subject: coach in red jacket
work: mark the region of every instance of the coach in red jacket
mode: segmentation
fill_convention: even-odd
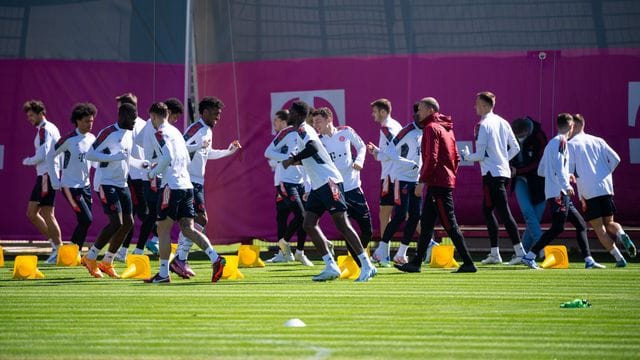
[[[428,244],[433,235],[435,222],[437,217],[451,239],[458,253],[462,257],[463,263],[456,272],[476,272],[477,270],[471,258],[455,217],[452,192],[455,187],[456,175],[460,158],[457,150],[451,117],[439,113],[439,104],[435,98],[427,97],[419,101],[418,116],[424,126],[421,147],[422,158],[423,162],[418,186],[427,185],[427,193],[424,199],[421,218],[421,233],[418,243],[416,256],[408,263],[400,266],[396,266],[399,270],[407,272],[419,272],[421,264],[425,257]]]

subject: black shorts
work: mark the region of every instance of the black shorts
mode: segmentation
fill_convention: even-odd
[[[91,217],[92,199],[91,190],[90,186],[87,186],[83,188],[62,188],[62,193],[67,200],[71,207],[73,211],[77,214],[86,213]]]
[[[158,200],[160,192],[162,189],[157,187],[161,184],[161,179],[157,178],[150,181],[144,181],[143,186],[144,194],[144,198],[147,204],[148,213],[154,215],[154,218],[157,212]]]
[[[394,206],[395,204],[394,199],[394,195],[393,191],[394,187],[394,183],[389,180],[389,182],[388,189],[384,189],[384,179],[381,180],[380,193],[380,205],[383,206]]]
[[[612,216],[615,214],[616,210],[612,195],[604,195],[600,196],[586,200],[586,209],[583,209],[585,213],[585,217],[587,221],[589,221],[600,218],[605,217]]]
[[[305,205],[305,210],[312,212],[320,216],[327,210],[332,214],[334,213],[347,211],[347,205],[346,205],[342,183],[335,184],[331,183],[328,183],[315,190],[311,190]]]
[[[145,217],[148,211],[145,199],[144,198],[144,180],[140,179],[134,179],[128,178],[128,185],[130,190],[132,203],[133,208],[137,216],[141,219]]]
[[[158,207],[158,215],[157,219],[160,221],[164,220],[168,217],[175,221],[177,221],[183,218],[195,218],[194,201],[194,196],[193,189],[172,189],[168,186],[165,186],[159,198]]]
[[[120,187],[109,185],[101,185],[99,189],[99,195],[103,208],[105,214],[109,215],[121,213],[127,215],[132,213],[132,204],[130,191],[128,187]]]
[[[349,217],[356,219],[365,219],[370,218],[370,210],[367,201],[362,191],[359,187],[344,193],[345,199],[348,209],[348,213]]]
[[[37,176],[36,182],[32,190],[29,201],[33,202],[37,202],[39,206],[54,206],[55,195],[56,191],[51,187],[51,183],[48,174],[43,174],[45,175]]]
[[[193,194],[195,211],[198,213],[206,213],[205,201],[204,192],[204,188],[203,184],[193,183],[192,182],[193,188]]]

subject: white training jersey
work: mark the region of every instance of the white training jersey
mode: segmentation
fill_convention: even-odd
[[[319,136],[322,143],[329,155],[340,172],[344,181],[343,186],[345,192],[361,187],[360,171],[353,168],[353,165],[356,164],[363,168],[366,152],[366,145],[354,130],[348,126],[333,127],[331,135],[323,134]],[[352,145],[356,151],[355,158],[352,153]]]
[[[155,134],[156,141],[154,145],[156,152],[160,154],[158,159],[157,168],[153,170],[158,173],[162,173],[163,184],[168,185],[170,189],[174,190],[183,189],[192,189],[193,185],[188,170],[189,163],[191,162],[188,150],[182,134],[177,128],[165,121],[157,130]]]
[[[147,180],[147,171],[143,169],[139,169],[132,166],[129,171],[129,178],[136,180]],[[146,121],[137,116],[134,126],[132,130],[132,138],[135,139],[142,133],[146,125]],[[131,156],[137,159],[146,159],[145,155],[144,148],[134,141],[131,151]]]
[[[380,134],[378,146],[379,150],[375,158],[381,163],[381,179],[386,179],[390,174],[392,166],[392,161],[387,157],[383,155],[379,156],[380,153],[384,153],[386,149],[391,143],[392,139],[403,129],[399,122],[389,116],[382,124],[380,130]]]
[[[562,134],[558,134],[548,142],[546,146],[538,168],[538,175],[545,178],[545,195],[546,199],[550,199],[558,197],[562,194],[568,194],[568,191],[571,187],[569,180],[569,153],[566,136]]]
[[[203,119],[199,119],[188,127],[185,131],[183,138],[186,143],[188,151],[191,157],[191,161],[188,168],[192,183],[204,184],[206,165],[207,160],[214,160],[229,156],[234,153],[237,149],[212,149],[212,131],[210,127],[206,125]],[[209,145],[205,147],[201,146],[208,140]]]
[[[304,122],[296,130],[301,141],[299,147],[301,152],[308,142],[315,141],[319,151],[313,155],[302,160],[302,164],[306,173],[310,180],[312,189],[316,190],[331,181],[337,184],[343,182],[343,178],[331,159],[327,151],[322,144],[317,133],[313,127]]]
[[[37,132],[34,141],[35,154],[24,161],[25,165],[35,166],[38,177],[47,173],[54,172],[57,174],[59,171],[59,158],[56,158],[54,162],[54,167],[52,170],[47,159],[49,152],[54,151],[54,146],[60,137],[59,129],[52,123],[45,119],[43,119],[41,123],[37,126]]]
[[[268,160],[276,161],[274,177],[274,185],[278,186],[282,182],[297,184],[302,184],[304,180],[304,171],[302,166],[291,166],[286,169],[282,166],[281,162],[289,158],[291,153],[296,153],[299,151],[298,142],[298,135],[295,127],[289,126],[280,131],[266,149],[264,155]]]
[[[392,145],[388,146],[384,154],[388,156],[392,161],[392,165],[390,175],[392,181],[418,182],[420,171],[422,165],[421,146],[423,131],[414,121],[404,127],[392,140]]]
[[[589,199],[600,196],[614,194],[612,177],[612,173],[620,162],[620,156],[601,138],[581,132],[575,136],[569,141],[570,164],[570,172],[575,173],[579,195],[585,199]]]
[[[55,181],[54,187],[83,188],[90,185],[90,169],[93,163],[86,159],[86,155],[97,137],[90,133],[81,134],[76,128],[74,131],[60,138],[54,146],[54,152],[51,152],[50,160],[62,154],[62,159],[61,180],[56,176],[50,176],[53,184]]]
[[[128,130],[120,128],[116,123],[101,130],[90,149],[86,154],[86,158],[91,161],[99,162],[94,178],[94,189],[98,189],[102,185],[108,185],[120,187],[127,187],[127,179],[129,172],[129,162],[132,143],[132,132]],[[120,155],[123,151],[128,154],[127,158],[122,159]]]
[[[511,170],[509,161],[518,154],[520,150],[520,146],[515,136],[509,123],[497,114],[490,112],[482,117],[480,121],[476,126],[475,134],[476,138],[476,148],[475,152],[470,154],[465,160],[470,161],[476,161],[480,162],[481,172],[483,176],[489,173],[494,177],[502,177],[511,178]]]

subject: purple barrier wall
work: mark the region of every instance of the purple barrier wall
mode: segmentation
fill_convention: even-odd
[[[147,116],[147,110],[155,98],[161,100],[172,96],[183,98],[184,67],[180,65],[155,65],[147,63],[127,63],[105,62],[19,60],[1,60],[0,65],[0,76],[3,80],[0,99],[0,107],[5,117],[0,124],[0,143],[4,148],[3,165],[0,171],[0,183],[2,187],[3,208],[0,220],[0,239],[42,239],[26,217],[26,207],[35,179],[35,168],[22,166],[22,158],[33,155],[33,139],[36,131],[28,122],[22,110],[22,104],[28,99],[41,99],[45,104],[49,119],[57,125],[63,135],[74,129],[69,119],[72,107],[76,102],[88,101],[94,103],[99,110],[94,127],[94,133],[116,121],[117,108],[114,97],[128,91],[138,94],[142,118]],[[63,239],[68,239],[75,225],[75,216],[62,196],[56,195],[56,213],[63,232]],[[89,231],[89,239],[92,241],[104,224],[106,219],[96,196],[94,196],[94,222]]]
[[[498,96],[496,112],[509,120],[527,114],[541,121],[548,135],[553,136],[553,118],[557,112],[580,112],[586,116],[588,131],[606,139],[622,157],[622,163],[614,175],[619,220],[626,225],[639,225],[637,205],[639,198],[635,182],[640,174],[639,166],[629,160],[639,152],[629,153],[630,140],[640,138],[640,131],[635,126],[640,93],[635,82],[640,82],[640,50],[609,50],[607,54],[591,51],[550,52],[544,61],[538,60],[538,52],[314,59],[236,63],[235,68],[229,63],[199,66],[200,96],[213,95],[220,97],[226,104],[221,120],[214,132],[214,146],[221,149],[238,137],[245,148],[233,157],[211,162],[208,166],[206,189],[209,218],[208,231],[215,243],[227,243],[254,237],[275,239],[275,217],[272,175],[262,152],[272,138],[270,120],[273,110],[295,97],[306,99],[318,106],[330,104],[336,111],[340,121],[354,127],[365,141],[377,142],[379,129],[370,116],[369,104],[374,98],[387,97],[394,103],[393,116],[403,124],[409,121],[413,101],[425,96],[435,96],[440,102],[443,112],[454,117],[458,141],[471,141],[473,127],[477,120],[473,110],[474,94],[482,90],[491,90]],[[91,100],[99,109],[95,131],[115,121],[114,96],[130,90],[139,96],[142,117],[153,100],[182,95],[183,67],[179,65],[156,65],[139,63],[4,60],[0,62],[0,75],[4,80],[0,104],[7,117],[1,123],[0,140],[4,153],[0,178],[5,206],[0,221],[0,239],[42,239],[25,217],[26,205],[34,180],[34,169],[21,166],[21,160],[33,152],[34,129],[26,120],[20,106],[26,99],[39,98],[45,102],[50,117],[64,133],[73,129],[68,119],[73,103]],[[481,224],[479,166],[461,167],[455,197],[459,222],[464,225]],[[374,227],[378,228],[377,207],[379,165],[368,156],[362,173],[363,187],[374,215]],[[75,217],[64,200],[58,197],[57,212],[64,239],[68,239],[75,223]],[[104,223],[105,218],[98,203],[94,202],[95,221],[89,236],[91,241]],[[324,224],[329,237],[337,237],[332,225]],[[517,205],[513,202],[513,210],[520,219]]]
[[[288,99],[299,97],[314,102],[316,107],[330,103],[342,117],[341,121],[355,128],[365,141],[377,142],[379,127],[371,119],[369,103],[374,99],[385,96],[394,104],[393,116],[404,125],[410,120],[412,102],[424,96],[435,96],[440,102],[443,112],[453,116],[458,141],[470,141],[477,118],[473,109],[475,94],[483,89],[493,91],[497,96],[496,112],[510,121],[519,116],[529,115],[542,122],[549,138],[555,135],[554,128],[555,115],[560,112],[581,112],[586,118],[588,132],[604,138],[621,155],[622,161],[614,176],[618,220],[627,225],[639,225],[637,205],[639,198],[635,182],[640,174],[640,164],[630,164],[630,139],[640,138],[640,129],[628,123],[628,102],[640,96],[640,92],[629,99],[630,82],[640,81],[640,50],[610,50],[606,52],[574,50],[549,52],[542,62],[536,52],[528,52],[352,58],[312,59],[237,63],[234,68],[230,63],[199,65],[200,95],[217,95],[227,104],[221,120],[214,132],[214,146],[223,147],[238,136],[244,146],[243,151],[233,158],[210,162],[208,169],[206,189],[210,219],[209,232],[218,241],[227,242],[247,235],[275,239],[274,193],[271,172],[262,154],[271,138],[270,117]],[[455,198],[459,222],[465,225],[482,224],[480,175],[479,166],[461,166]],[[362,174],[364,190],[374,215],[374,227],[378,229],[377,202],[379,165],[368,155]],[[512,198],[512,208],[518,220],[522,221],[516,201]],[[325,227],[331,238],[337,236],[331,225]]]

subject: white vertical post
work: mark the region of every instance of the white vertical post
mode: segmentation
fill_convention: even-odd
[[[190,73],[191,69],[190,52],[190,46],[192,26],[191,5],[191,0],[187,0],[186,5],[186,18],[185,41],[184,73],[184,103],[183,131],[188,125],[188,114],[189,110],[188,107],[189,91]]]

